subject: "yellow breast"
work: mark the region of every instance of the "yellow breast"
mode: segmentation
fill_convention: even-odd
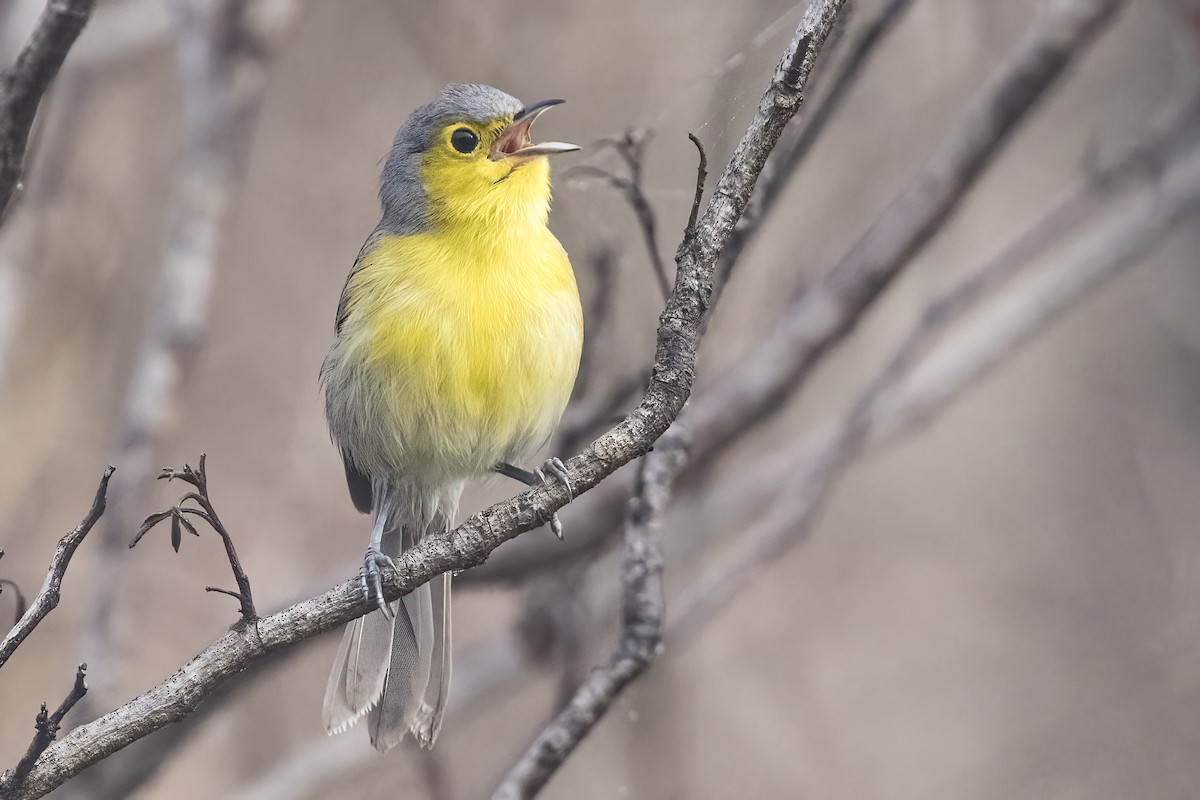
[[[488,472],[497,461],[520,461],[550,437],[566,404],[576,376],[582,340],[582,316],[575,280],[565,251],[544,225],[514,225],[493,236],[438,232],[383,237],[363,256],[346,292],[352,303],[341,337],[343,363],[358,364],[363,422],[373,430],[353,433],[355,454],[411,478],[417,472],[432,482]],[[380,452],[361,453],[368,446]]]

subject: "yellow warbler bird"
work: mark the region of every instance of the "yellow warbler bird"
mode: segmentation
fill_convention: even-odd
[[[381,177],[382,220],[365,243],[347,279],[337,312],[336,339],[321,369],[330,433],[342,456],[351,497],[359,511],[376,515],[362,573],[364,591],[380,608],[347,626],[326,691],[323,715],[328,732],[340,732],[366,717],[373,746],[385,752],[411,731],[422,747],[432,746],[440,728],[450,681],[450,575],[442,575],[390,605],[382,601],[381,574],[403,550],[450,528],[466,479],[495,471],[528,483],[546,479],[542,470],[528,472],[517,465],[549,440],[564,410],[577,373],[582,342],[582,314],[575,280],[566,252],[547,227],[550,198],[548,155],[579,149],[574,144],[531,142],[530,128],[536,118],[559,99],[528,105],[488,85],[452,84],[431,103],[415,110],[397,133]],[[573,488],[560,460],[550,459],[545,470]]]

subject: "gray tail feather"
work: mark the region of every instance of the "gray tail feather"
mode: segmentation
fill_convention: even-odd
[[[439,575],[391,605],[396,619],[389,621],[377,610],[347,625],[326,690],[323,718],[328,733],[342,732],[366,716],[372,745],[382,753],[400,742],[411,731],[422,747],[431,748],[439,732],[449,690],[451,642],[450,613],[450,575]],[[383,553],[394,557],[420,539],[406,529],[403,535],[389,529],[383,536]]]

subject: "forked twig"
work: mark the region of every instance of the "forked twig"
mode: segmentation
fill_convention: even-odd
[[[178,479],[194,487],[195,491],[186,492],[177,504],[164,511],[154,513],[147,517],[130,543],[129,548],[135,547],[147,532],[164,520],[171,519],[171,545],[177,553],[181,545],[183,529],[198,537],[198,531],[188,518],[189,514],[201,519],[221,537],[238,589],[234,591],[208,586],[205,591],[229,595],[239,600],[242,626],[252,624],[258,617],[253,600],[249,580],[242,566],[231,536],[217,514],[209,496],[206,471],[206,456],[202,453],[197,469],[185,464],[182,470],[164,469],[158,478],[169,480]],[[196,506],[185,505],[192,501]]]
[[[620,136],[602,139],[597,142],[598,146],[616,151],[628,168],[629,177],[625,177],[608,170],[592,165],[579,165],[568,170],[566,176],[587,176],[601,179],[622,193],[634,212],[644,239],[647,252],[664,300],[670,296],[671,282],[658,245],[656,214],[643,189],[642,177],[645,149],[652,136],[652,131],[645,129],[629,129]]]

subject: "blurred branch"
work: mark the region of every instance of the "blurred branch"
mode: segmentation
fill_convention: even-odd
[[[717,293],[722,291],[742,253],[760,230],[781,194],[852,91],[878,47],[902,20],[912,4],[912,0],[887,0],[882,8],[847,41],[848,52],[837,64],[826,88],[814,104],[798,134],[784,140],[774,153],[763,174],[760,189],[736,228],[718,264],[716,282]]]
[[[631,498],[625,530],[625,556],[622,580],[622,624],[618,645],[606,661],[594,669],[588,679],[577,689],[569,705],[550,722],[506,776],[492,796],[494,800],[524,800],[537,794],[609,709],[619,694],[648,668],[661,649],[664,612],[661,574],[663,565],[656,532],[678,474],[686,460],[690,440],[685,430],[675,426],[657,442],[654,450],[643,457],[636,494]]]
[[[692,436],[677,421],[658,439],[652,451],[643,456],[635,491],[629,502],[625,531],[625,554],[622,581],[622,621],[618,644],[612,654],[576,689],[568,704],[544,729],[501,782],[492,800],[515,800],[535,797],[610,708],[621,692],[648,669],[661,650],[665,611],[662,584],[663,560],[656,533],[676,479],[686,460]],[[697,235],[697,221],[707,175],[707,153],[697,137],[688,134],[699,154],[695,194],[681,250]]]
[[[11,67],[0,74],[0,223],[2,223],[10,200],[19,183],[28,139],[40,103],[92,11],[95,0],[49,0],[26,44]]]
[[[1022,120],[1112,18],[1122,0],[1052,0],[1027,30],[1015,55],[969,107],[963,119],[915,179],[878,217],[847,254],[800,299],[762,344],[725,374],[691,406],[691,422],[697,434],[695,462],[705,462],[707,452],[724,448],[756,420],[778,409],[810,373],[814,364],[835,343],[845,337],[880,294],[947,221]]]
[[[645,129],[629,129],[620,136],[602,139],[598,143],[599,147],[612,149],[622,158],[629,172],[628,178],[602,168],[586,164],[573,167],[566,171],[565,177],[587,176],[604,180],[612,187],[620,191],[634,212],[645,243],[646,250],[664,300],[670,297],[671,283],[657,242],[657,218],[653,207],[644,193],[642,179],[646,146],[652,137],[652,131]]]
[[[69,563],[78,547],[105,511],[107,487],[114,468],[109,465],[104,472],[90,509],[78,526],[59,541],[42,588],[16,624],[0,642],[0,668],[4,665],[16,649],[59,603],[61,586]]]
[[[621,466],[646,453],[677,416],[690,393],[701,324],[708,305],[715,261],[752,193],[758,175],[780,133],[801,102],[801,91],[821,46],[844,0],[819,0],[810,6],[785,52],[749,126],[717,184],[700,222],[678,249],[676,283],[659,325],[654,372],[638,408],[567,464],[578,494],[590,490]],[[95,721],[80,726],[42,753],[17,797],[39,797],[91,765],[152,732],[187,715],[208,695],[237,673],[269,653],[345,623],[372,610],[354,578],[317,597],[258,620],[243,630],[230,630],[165,681]],[[385,599],[393,601],[439,573],[478,566],[500,544],[545,522],[569,500],[565,484],[560,482],[539,486],[471,517],[445,536],[430,537],[398,559],[395,571],[384,576]]]
[[[893,435],[914,431],[1090,292],[1135,263],[1176,227],[1200,214],[1200,149],[1163,170],[1158,180],[1138,190],[1051,263],[1043,280],[1016,292],[985,335],[966,337],[952,362],[923,380],[909,381],[936,358],[928,353],[955,321],[973,309],[1004,274],[1014,274],[1022,262],[1002,258],[978,270],[930,305],[918,324],[832,434],[819,437],[796,463],[757,472],[740,489],[756,483],[778,500],[762,521],[738,537],[734,552],[722,566],[690,588],[672,622],[671,635],[687,636],[710,618],[767,566],[805,537],[833,483],[851,460],[860,454],[872,433],[887,427]],[[1005,250],[1007,254],[1025,252],[1032,241],[1042,238],[1044,231],[1037,224]]]
[[[184,150],[175,185],[161,267],[161,296],[130,377],[120,429],[120,449],[116,461],[122,469],[113,488],[112,511],[102,529],[100,578],[80,631],[83,658],[94,665],[96,689],[85,704],[92,713],[117,691],[114,682],[121,672],[118,654],[126,650],[126,632],[118,626],[128,582],[114,578],[123,574],[127,538],[136,525],[140,496],[155,471],[156,451],[173,429],[185,402],[182,390],[205,334],[216,267],[221,256],[231,214],[243,180],[253,125],[264,94],[267,68],[296,11],[295,0],[172,0],[169,7],[173,18],[184,111]]]
[[[1034,19],[1002,71],[973,99],[966,113],[914,180],[875,220],[854,246],[808,291],[787,309],[777,327],[716,381],[696,393],[685,415],[696,438],[686,475],[710,465],[742,435],[770,418],[803,384],[821,358],[850,333],[885,288],[939,232],[1019,124],[1114,15],[1122,0],[1050,0],[1045,12]],[[468,581],[509,580],[595,552],[618,530],[627,489],[611,484],[579,500],[564,514],[573,534],[561,547],[540,548],[519,544],[506,549],[480,571],[462,576]]]

